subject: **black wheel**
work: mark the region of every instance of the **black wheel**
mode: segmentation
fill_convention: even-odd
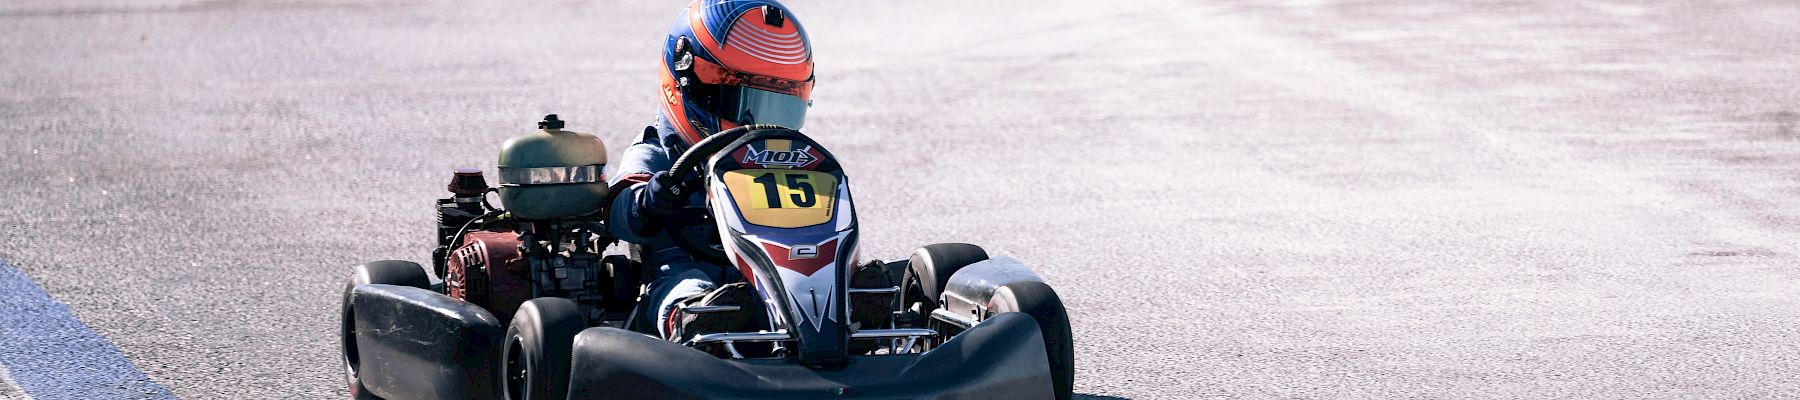
[[[1058,295],[1046,283],[1035,281],[1013,282],[1001,288],[990,301],[993,313],[1020,312],[1032,316],[1037,322],[1044,340],[1057,400],[1067,400],[1071,399],[1074,366],[1073,360],[1072,334],[1067,313]]]
[[[537,298],[524,303],[514,316],[505,336],[500,361],[500,385],[505,399],[522,400],[563,399],[567,397],[572,342],[575,336],[586,327],[577,304],[565,298]]]
[[[359,399],[377,399],[381,398],[369,392],[359,378],[359,359],[355,338],[355,321],[351,298],[352,291],[355,287],[366,284],[387,284],[429,289],[430,281],[424,268],[413,262],[393,260],[383,260],[356,266],[342,293],[340,332],[342,362],[345,368],[345,375],[352,397]]]
[[[898,309],[910,315],[911,323],[921,324],[929,319],[930,313],[939,307],[938,299],[953,274],[965,266],[989,259],[987,253],[976,245],[961,243],[941,243],[929,245],[918,249],[909,258],[907,268],[903,275]],[[916,309],[917,314],[909,314]]]

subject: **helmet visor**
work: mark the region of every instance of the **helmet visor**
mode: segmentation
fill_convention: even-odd
[[[730,87],[722,91],[721,108],[717,110],[721,118],[735,122],[741,125],[758,124],[772,124],[794,129],[802,129],[809,106],[808,101],[796,96],[746,87]]]
[[[809,100],[813,79],[794,80],[730,70],[705,59],[689,55],[676,65],[677,70],[690,70],[701,84],[689,85],[685,93],[707,111],[722,119],[743,125],[754,124],[772,124],[794,129],[802,128],[806,112],[810,105]]]

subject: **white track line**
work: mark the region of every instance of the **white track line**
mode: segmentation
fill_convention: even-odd
[[[27,394],[12,381],[10,374],[4,365],[0,365],[0,399],[9,400],[32,400],[32,397]]]

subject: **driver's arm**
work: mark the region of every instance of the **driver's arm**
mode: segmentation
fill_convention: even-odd
[[[631,243],[648,244],[655,239],[654,235],[646,235],[647,221],[639,212],[638,202],[649,178],[654,171],[666,170],[672,165],[672,161],[663,148],[658,144],[653,132],[647,132],[644,138],[626,149],[618,162],[614,180],[610,185],[621,190],[612,200],[607,218],[607,229],[612,236]]]

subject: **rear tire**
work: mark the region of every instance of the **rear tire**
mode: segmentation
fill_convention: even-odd
[[[404,286],[426,289],[430,289],[430,280],[423,267],[413,262],[393,260],[383,260],[355,266],[352,275],[344,287],[342,294],[340,332],[341,356],[346,378],[352,397],[358,399],[381,399],[368,391],[359,378],[360,362],[355,339],[355,320],[351,294],[356,287],[367,284],[384,284]]]
[[[1029,315],[1037,321],[1045,344],[1054,389],[1057,400],[1067,400],[1071,399],[1074,366],[1071,327],[1066,311],[1059,297],[1047,284],[1037,281],[1023,281],[1008,284],[996,292],[994,297],[990,299],[990,307],[996,314],[1006,312],[1020,312]]]
[[[499,383],[505,400],[561,400],[567,397],[573,339],[586,325],[575,302],[562,298],[545,297],[526,301],[514,316],[502,344]]]
[[[902,279],[898,309],[905,312],[918,306],[917,324],[929,320],[931,312],[939,307],[938,299],[953,274],[965,266],[989,259],[988,254],[979,246],[963,243],[942,243],[925,246],[916,250],[910,257]]]

